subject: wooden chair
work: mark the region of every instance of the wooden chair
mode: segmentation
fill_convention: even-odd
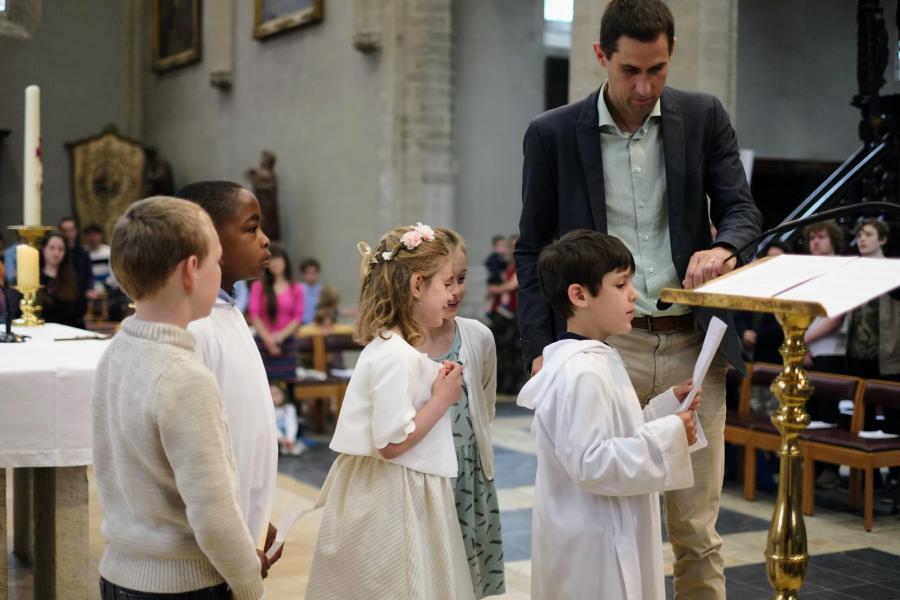
[[[748,375],[742,385],[741,398],[741,412],[735,418],[732,424],[734,428],[740,427],[742,430],[739,436],[743,441],[744,449],[743,473],[744,477],[744,496],[746,500],[751,501],[755,500],[757,471],[756,449],[771,449],[772,442],[767,435],[759,435],[756,429],[759,425],[769,421],[769,416],[752,415],[751,408],[752,389],[754,385],[763,385],[768,386],[777,377],[781,370],[780,366],[767,363],[753,363],[748,366]],[[727,416],[726,418],[726,432],[728,431]],[[777,450],[777,444],[774,449]]]
[[[770,415],[750,415],[747,419],[750,431],[745,445],[745,500],[755,500],[756,482],[756,450],[764,450],[777,453],[781,447],[781,435],[772,422]],[[826,401],[832,401],[836,403],[841,400],[854,398],[861,382],[859,378],[820,372],[809,371],[808,375],[818,397]],[[782,371],[782,366],[768,363],[754,363],[750,376],[751,394],[753,385],[761,385],[770,386]],[[801,454],[806,450],[801,436],[800,448]]]
[[[310,379],[294,379],[289,382],[293,384],[295,400],[299,403],[312,401],[315,405],[312,412],[314,432],[324,431],[326,413],[330,411],[322,404],[334,400],[336,404],[335,420],[339,415],[349,379],[334,376],[329,373],[329,354],[358,349],[361,347],[352,340],[352,336],[343,334],[323,334],[316,333],[297,337],[300,351],[312,351],[314,370],[326,373],[326,380]]]
[[[755,490],[755,482],[749,483],[748,470],[752,470],[755,480],[755,459],[753,463],[753,468],[749,469],[747,460],[753,457],[752,453],[747,451],[746,447],[750,437],[750,401],[751,377],[753,366],[752,362],[747,364],[748,376],[743,376],[735,369],[730,367],[726,374],[726,388],[736,386],[738,390],[737,406],[728,406],[726,412],[726,422],[724,432],[724,441],[741,449],[743,457],[742,466],[740,472],[744,478],[745,496],[748,497],[748,487]]]
[[[854,399],[854,411],[850,431],[834,430],[811,430],[803,434],[805,449],[803,477],[803,513],[812,516],[814,508],[815,480],[813,464],[816,460],[851,466],[850,489],[850,508],[859,508],[859,470],[864,472],[864,526],[867,532],[872,529],[874,506],[874,469],[892,466],[900,466],[900,439],[865,439],[858,435],[864,424],[866,411],[875,410],[877,406],[900,409],[900,383],[877,380],[865,380],[859,387]]]

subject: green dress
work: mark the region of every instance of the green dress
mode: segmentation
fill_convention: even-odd
[[[500,514],[496,490],[493,482],[485,477],[469,411],[468,393],[464,383],[460,399],[449,410],[458,464],[458,476],[453,482],[456,509],[463,537],[470,572],[476,597],[480,599],[486,596],[503,594],[505,590]],[[446,355],[433,359],[438,362],[446,360],[458,362],[461,345],[460,333],[457,327],[451,348]]]

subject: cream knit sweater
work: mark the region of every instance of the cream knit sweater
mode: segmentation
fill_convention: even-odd
[[[104,517],[101,530],[108,543],[100,564],[100,574],[112,583],[129,589],[159,593],[186,592],[227,582],[236,600],[257,599],[264,595],[259,559],[239,507],[237,476],[225,413],[215,380],[194,354],[194,338],[188,331],[169,325],[130,318],[125,321],[98,364],[93,391],[93,446],[94,474]]]

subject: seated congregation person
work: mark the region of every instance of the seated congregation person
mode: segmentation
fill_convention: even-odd
[[[109,264],[110,256],[110,247],[102,243],[103,235],[103,230],[97,224],[91,224],[84,228],[84,238],[85,244],[84,249],[88,254],[91,264],[95,291],[102,292],[107,290],[110,273],[110,268]]]
[[[526,378],[526,373],[523,365],[518,324],[516,317],[518,292],[519,287],[514,256],[511,253],[500,283],[488,285],[488,296],[491,303],[488,314],[489,326],[495,338],[497,357],[497,392],[507,394],[517,394]],[[511,250],[515,248],[518,236],[512,236],[509,241]]]
[[[323,286],[320,281],[321,269],[319,262],[313,258],[306,258],[301,263],[299,267],[300,281],[304,294],[304,312],[302,322],[305,325],[313,322],[319,299],[319,296]]]
[[[275,415],[275,425],[278,439],[279,453],[283,455],[301,455],[306,448],[299,439],[299,420],[296,408],[292,403],[286,401],[286,391],[283,385],[277,382],[271,382],[270,389]]]
[[[94,283],[90,257],[81,243],[78,228],[74,217],[70,216],[65,216],[59,220],[57,228],[64,238],[68,252],[71,256],[71,261],[73,265],[81,286],[89,295],[93,295],[93,289]]]
[[[302,322],[305,302],[302,286],[293,278],[289,257],[283,247],[273,243],[270,247],[271,258],[262,280],[256,280],[251,284],[248,311],[249,321],[255,329],[257,341],[269,380],[291,380],[295,375],[298,364],[298,354],[295,335]]]
[[[784,341],[783,330],[772,313],[745,312],[741,311],[736,313],[735,320],[737,332],[741,339],[744,356],[747,361],[763,362],[775,364],[781,364],[782,360],[779,350]],[[778,406],[778,401],[767,385],[752,386],[751,409],[754,414],[764,415],[772,413]],[[782,255],[788,251],[787,245],[776,241],[769,246],[766,253],[767,257]]]
[[[241,511],[238,476],[230,440],[228,422],[216,381],[195,353],[195,337],[186,329],[189,322],[209,316],[220,286],[222,248],[209,216],[197,205],[173,198],[155,197],[133,203],[117,223],[112,238],[111,266],[119,282],[136,304],[136,315],[125,320],[97,365],[92,396],[94,474],[103,515],[101,531],[108,543],[99,564],[101,597],[107,599],[203,598],[209,600],[255,600],[264,597],[265,564],[260,560]]]
[[[835,317],[815,317],[804,338],[810,353],[804,358],[804,366],[813,370],[841,374],[847,373],[846,361],[847,333],[848,322],[843,314]],[[834,220],[808,225],[803,231],[809,254],[816,256],[833,256],[842,253],[844,245],[844,232]],[[806,408],[811,419],[836,424],[839,420],[839,411],[836,402],[824,402],[813,393],[807,402]],[[836,465],[818,462],[816,466],[816,483],[818,487],[829,488],[836,487],[839,483],[838,469]]]
[[[45,321],[81,328],[85,327],[84,318],[87,308],[86,290],[82,286],[82,279],[77,276],[72,254],[67,247],[65,239],[59,232],[52,232],[43,242],[40,259],[41,267],[40,282],[43,287],[39,293],[43,309],[41,315]]]
[[[849,373],[861,377],[900,381],[900,288],[891,293],[883,295],[853,310],[847,317],[849,321],[847,358]],[[860,256],[871,258],[884,258],[884,248],[887,243],[890,230],[887,224],[876,219],[867,219],[857,227],[855,235]],[[878,425],[873,411],[867,411],[864,430],[883,429],[892,433],[900,433],[900,416],[895,409],[884,408],[884,425]],[[897,479],[898,470],[894,467],[891,472],[892,479]]]

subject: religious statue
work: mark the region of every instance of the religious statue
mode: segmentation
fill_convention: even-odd
[[[274,170],[276,155],[265,149],[262,153],[259,167],[248,169],[245,174],[246,178],[250,181],[253,191],[260,204],[262,215],[262,227],[264,232],[271,240],[276,241],[281,239],[280,232],[280,223],[278,213],[278,190],[277,177]]]
[[[144,179],[143,183],[144,191],[143,196],[148,197],[161,195],[166,196],[174,195],[175,189],[171,167],[167,161],[160,157],[156,148],[152,147],[145,147],[145,158]]]

